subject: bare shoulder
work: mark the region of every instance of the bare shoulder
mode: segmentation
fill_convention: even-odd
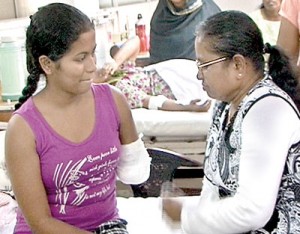
[[[7,129],[6,132],[6,144],[6,148],[11,150],[12,149],[16,150],[21,147],[22,148],[29,147],[33,145],[34,145],[35,140],[34,139],[34,135],[30,127],[26,121],[20,116],[20,115],[16,114],[11,117],[11,118],[8,123]],[[14,147],[16,146],[21,146],[19,147]]]
[[[121,112],[125,111],[124,112],[130,111],[130,108],[126,99],[122,92],[120,90],[113,86],[110,86],[114,100],[116,104],[119,111]]]
[[[33,133],[31,129],[25,120],[20,116],[16,114],[12,116],[8,124],[8,127],[6,131],[5,142],[5,158],[6,164],[11,180],[12,184],[18,184],[17,188],[18,187],[21,191],[24,188],[23,183],[18,183],[26,177],[29,178],[31,182],[35,179],[29,176],[35,171],[40,169],[37,162],[37,158],[35,138]],[[18,193],[15,189],[14,187],[14,193]],[[33,165],[38,165],[34,168]]]
[[[130,107],[125,97],[121,92],[121,91],[116,88],[112,86],[111,88],[112,92],[119,114],[121,123],[120,124],[120,139],[122,144],[127,144],[136,141],[138,138],[137,132],[135,126],[135,125]]]

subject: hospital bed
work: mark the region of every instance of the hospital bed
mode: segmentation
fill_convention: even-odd
[[[185,155],[199,161],[203,161],[203,156],[205,145],[206,136],[212,119],[211,116],[212,114],[213,102],[210,109],[208,112],[201,112],[171,111],[152,110],[141,108],[132,110],[133,116],[138,132],[142,134],[147,147],[158,147],[168,149]],[[152,70],[154,69],[169,86],[177,101],[182,104],[189,104],[191,100],[200,99],[202,103],[209,99],[208,95],[202,88],[202,82],[196,78],[198,70],[194,61],[186,59],[173,59],[150,65],[144,67],[145,70]]]
[[[201,162],[204,153],[206,137],[211,121],[211,112],[192,112],[170,111],[151,110],[142,108],[132,110],[133,117],[136,125],[137,131],[144,137],[142,137],[147,147],[155,147],[168,149],[185,155]]]

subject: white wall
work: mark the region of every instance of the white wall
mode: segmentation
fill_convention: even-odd
[[[148,31],[150,27],[150,21],[153,13],[157,5],[158,1],[158,0],[154,1],[153,1],[145,3],[141,3],[125,6],[118,7],[119,17],[120,30],[124,30],[124,27],[126,23],[126,17],[128,17],[129,23],[129,24],[134,25],[135,22],[137,18],[137,14],[140,13],[144,16],[143,17],[147,23],[146,27]],[[219,7],[223,10],[239,10],[244,12],[247,13],[251,12],[258,8],[259,6],[262,2],[262,0],[214,0]]]
[[[0,19],[12,19],[18,17],[24,17],[30,14],[37,9],[38,6],[44,5],[51,2],[57,2],[56,0],[0,0]],[[263,0],[214,0],[220,7],[223,10],[231,9],[240,10],[247,12],[254,10]],[[73,4],[82,10],[86,13],[93,13],[97,8],[99,0],[60,0],[59,2],[63,2]],[[153,6],[156,6],[158,0],[150,0],[146,3],[138,3],[128,6],[120,7],[120,9],[125,9],[129,15],[128,9],[133,12],[132,14],[133,16],[136,14],[135,10],[138,5],[140,10],[146,15],[151,14],[153,10]],[[147,5],[151,7],[148,9]],[[115,0],[108,0],[111,1],[117,1]]]
[[[125,30],[125,25],[128,21],[129,26],[133,29],[137,18],[137,14],[141,13],[146,22],[146,28],[149,35],[150,27],[150,20],[159,0],[155,0],[150,2],[131,4],[133,5],[122,6],[115,8],[118,12],[118,19],[117,26],[114,30],[124,32]],[[18,11],[19,16],[24,17],[24,18],[13,19],[9,20],[0,20],[0,36],[4,34],[14,34],[10,32],[16,31],[15,35],[24,34],[25,27],[28,21],[28,17],[25,15],[37,9],[37,7],[46,4],[50,2],[55,2],[55,0],[14,0],[17,4],[16,10]],[[251,12],[255,9],[261,4],[262,0],[214,0],[220,6],[221,10],[227,10],[231,9],[243,11],[247,13]],[[70,3],[74,5],[89,15],[94,15],[97,9],[96,5],[97,5],[98,0],[88,0],[89,3],[83,0],[61,0],[60,2]],[[0,19],[4,14],[4,12],[12,12],[12,5],[7,3],[6,1],[13,2],[12,0],[0,0]],[[31,2],[34,3],[29,7],[25,5]]]
[[[11,0],[0,0],[0,19],[3,19],[14,18],[15,16],[14,2]]]
[[[126,17],[128,17],[129,21],[129,22],[132,26],[135,22],[137,18],[137,14],[140,13],[144,16],[143,17],[147,23],[147,28],[149,31],[151,17],[157,5],[158,1],[158,0],[154,1],[153,1],[145,3],[139,3],[131,5],[123,6],[117,8],[119,12],[119,17],[120,29],[123,30],[126,22]],[[214,0],[219,7],[223,10],[239,10],[244,12],[247,13],[251,12],[258,8],[259,6],[262,2],[262,0]]]
[[[214,0],[219,6],[221,9],[222,10],[238,10],[243,11],[247,13],[251,12],[257,8],[262,2],[262,0]]]
[[[137,20],[137,16],[140,12],[141,13],[146,23],[146,28],[149,33],[150,27],[150,21],[153,13],[157,5],[157,1],[151,1],[153,2],[143,3],[138,3],[130,6],[130,5],[118,7],[120,28],[122,30],[124,30],[127,18],[129,22],[128,22],[131,27],[134,27],[134,25]]]
[[[55,2],[55,0],[14,0],[19,3],[19,9],[16,9],[10,3],[14,2],[11,0],[0,0],[0,19],[3,17],[9,18],[5,13],[11,14],[17,10],[19,15],[24,17],[23,18],[4,20],[0,20],[0,34],[0,38],[3,36],[8,36],[25,37],[25,29],[29,22],[28,14],[34,12],[38,6],[51,2]],[[125,31],[125,25],[128,21],[129,26],[134,30],[134,25],[137,19],[137,15],[141,13],[146,23],[146,28],[149,35],[150,20],[159,0],[155,0],[149,2],[117,7],[113,10],[117,10],[118,14],[117,27],[114,27],[115,30],[123,32]],[[221,10],[227,10],[231,9],[243,11],[247,13],[253,11],[263,0],[214,0],[220,6]],[[99,65],[105,62],[108,56],[108,50],[110,46],[106,37],[107,33],[102,30],[98,30],[99,37],[97,37],[97,54]],[[90,16],[94,15],[97,9],[96,5],[98,0],[63,0],[59,2],[69,3],[74,5]],[[34,3],[30,7],[21,5],[32,1]]]

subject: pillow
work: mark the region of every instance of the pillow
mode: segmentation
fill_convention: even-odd
[[[5,163],[4,147],[5,135],[6,131],[0,131],[0,190],[5,191],[11,191],[11,185],[10,181],[8,177],[6,168]]]

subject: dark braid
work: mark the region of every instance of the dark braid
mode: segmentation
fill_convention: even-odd
[[[39,61],[34,61],[31,51],[32,51],[32,49],[26,42],[27,64],[27,69],[29,73],[29,76],[27,77],[27,81],[26,85],[22,91],[22,95],[19,99],[17,105],[16,103],[15,108],[16,110],[21,107],[22,104],[29,98],[30,98],[37,89],[38,83],[40,76],[40,74],[43,74],[43,72],[38,62]]]
[[[297,88],[298,82],[296,78],[296,70],[292,65],[288,57],[280,48],[276,46],[272,46],[268,43],[267,42],[264,48],[264,52],[270,54],[269,60],[268,61],[269,73],[275,83],[282,89],[296,102],[297,100]]]
[[[27,79],[27,83],[23,90],[22,91],[22,95],[19,99],[19,101],[16,105],[15,103],[15,109],[18,109],[28,98],[32,96],[33,93],[37,90],[37,86],[39,79],[39,74],[37,74],[37,75],[33,73],[29,75]]]
[[[81,34],[90,30],[94,30],[94,24],[85,14],[73,6],[61,3],[52,3],[38,9],[38,10],[34,15],[30,16],[30,24],[27,29],[26,34],[26,61],[29,74],[26,85],[22,92],[22,96],[19,98],[19,102],[15,105],[15,109],[20,108],[24,102],[33,95],[37,88],[40,75],[45,75],[45,74],[39,62],[39,57],[43,55],[47,56],[50,59],[55,62],[62,58],[65,53],[67,53],[72,43],[76,41]]]

